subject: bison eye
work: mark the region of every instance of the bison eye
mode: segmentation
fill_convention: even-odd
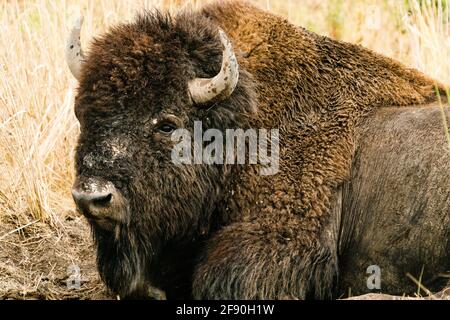
[[[176,131],[176,125],[172,123],[168,122],[163,122],[156,128],[157,130],[158,131],[165,134],[171,134],[175,129]]]

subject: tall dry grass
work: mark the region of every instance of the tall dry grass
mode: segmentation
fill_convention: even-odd
[[[34,219],[45,219],[56,224],[61,213],[73,207],[69,191],[73,178],[73,150],[79,129],[72,110],[76,83],[67,69],[64,59],[65,39],[72,21],[81,13],[86,17],[82,37],[87,42],[92,36],[100,33],[113,24],[130,19],[142,8],[163,7],[173,10],[190,4],[197,6],[206,1],[154,0],[25,0],[2,0],[0,7],[0,218],[10,218],[19,223],[26,223]],[[450,63],[449,2],[442,0],[429,1],[369,0],[328,0],[258,0],[259,5],[285,16],[293,22],[306,27],[316,32],[363,45],[400,60],[427,73],[443,82],[450,83]]]

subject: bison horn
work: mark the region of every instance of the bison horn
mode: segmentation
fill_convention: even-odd
[[[65,50],[67,64],[74,77],[80,80],[81,67],[84,60],[84,55],[81,46],[80,36],[81,28],[84,18],[80,16],[76,21],[70,33],[66,46],[66,52]]]
[[[193,101],[198,104],[204,104],[213,100],[222,100],[230,96],[234,90],[237,84],[239,76],[238,65],[231,43],[223,31],[219,29],[219,34],[223,49],[222,65],[219,73],[214,78],[196,78],[190,81],[188,87],[189,87],[189,91]]]

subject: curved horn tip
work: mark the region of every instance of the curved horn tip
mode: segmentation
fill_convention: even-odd
[[[81,28],[84,20],[84,16],[80,16],[74,23],[69,35],[66,46],[66,60],[70,70],[74,77],[80,80],[81,67],[84,60],[84,56],[81,44],[80,38]]]
[[[204,104],[218,98],[221,99],[225,99],[231,95],[237,85],[239,77],[239,67],[231,43],[226,34],[221,28],[218,28],[219,37],[223,46],[222,63],[221,71],[214,77],[209,79],[201,78],[196,78],[190,81],[189,86],[189,91],[194,102],[198,104]]]
[[[231,44],[227,36],[226,37],[226,33],[220,28],[219,27],[218,31],[221,42],[224,46],[225,47],[230,47],[231,45]]]
[[[75,29],[80,29],[80,31],[83,24],[84,20],[84,16],[82,15],[76,20],[75,21],[73,27]]]

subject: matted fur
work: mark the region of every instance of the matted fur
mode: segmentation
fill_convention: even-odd
[[[77,151],[76,168],[78,177],[99,176],[114,183],[127,199],[128,222],[110,233],[93,228],[98,250],[98,265],[102,277],[110,289],[124,297],[145,296],[148,286],[153,285],[165,290],[168,297],[271,299],[287,297],[331,297],[338,272],[337,255],[337,218],[330,209],[334,190],[348,178],[355,148],[355,130],[374,109],[384,106],[398,106],[427,103],[434,100],[434,81],[416,71],[361,47],[320,36],[293,25],[281,18],[240,1],[214,3],[197,12],[183,12],[174,17],[160,13],[145,13],[132,23],[118,26],[93,42],[83,68],[75,110],[82,127]],[[156,133],[150,120],[165,113],[175,114],[182,122],[182,126],[192,130],[194,120],[203,120],[203,128],[278,128],[280,132],[280,172],[273,176],[260,176],[256,166],[174,166],[170,160],[171,142]],[[217,34],[218,25],[224,30],[234,45],[240,67],[240,78],[236,89],[228,99],[203,108],[193,105],[188,93],[188,81],[196,77],[212,77],[220,70],[221,46]],[[110,141],[119,138],[126,143],[126,155],[111,162]],[[93,161],[88,166],[84,163],[87,156]]]

